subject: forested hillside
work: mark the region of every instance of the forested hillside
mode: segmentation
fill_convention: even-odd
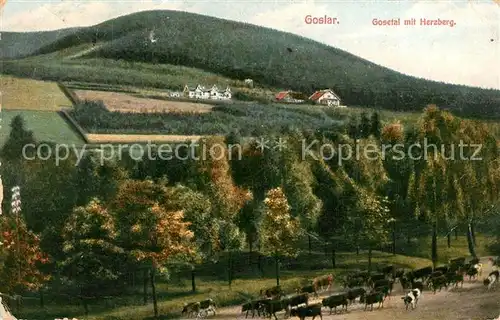
[[[310,93],[317,89],[332,88],[341,96],[344,104],[371,107],[380,107],[392,110],[421,110],[426,105],[432,103],[444,108],[449,108],[465,115],[481,117],[497,117],[500,104],[500,91],[490,90],[440,83],[408,76],[377,65],[341,50],[295,35],[266,28],[184,12],[166,11],[150,11],[137,13],[107,21],[92,27],[81,28],[51,42],[49,38],[33,55],[41,55],[85,44],[96,46],[86,56],[152,63],[166,63],[194,67],[240,80],[251,78],[261,84],[273,87],[286,88]],[[7,73],[16,74],[16,67],[11,63],[4,66]],[[13,41],[2,41],[3,51]],[[154,30],[155,43],[151,42],[148,35]],[[27,74],[24,66],[21,73]],[[33,50],[23,50],[20,54]]]
[[[73,34],[80,28],[69,28],[65,29],[51,31],[31,32],[2,32],[2,39],[0,42],[0,57],[3,59],[17,58],[32,54],[44,46],[68,35]]]

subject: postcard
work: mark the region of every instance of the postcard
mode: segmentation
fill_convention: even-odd
[[[500,240],[500,0],[427,1],[423,0],[324,1],[80,0],[0,0],[0,319],[144,320],[149,319],[343,319],[500,320],[499,280]]]

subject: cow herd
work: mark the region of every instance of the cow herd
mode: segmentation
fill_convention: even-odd
[[[312,298],[318,298],[320,292],[329,292],[335,279],[332,273],[312,280],[310,284],[297,289],[292,293],[284,292],[280,286],[260,290],[260,298],[248,302],[242,305],[241,311],[245,314],[245,318],[258,316],[277,320],[277,313],[284,312],[286,317],[296,317],[302,320],[309,318],[317,318],[322,319],[322,309],[326,307],[330,314],[345,311],[357,301],[364,306],[364,310],[373,310],[374,304],[383,309],[385,299],[390,299],[395,282],[399,282],[404,290],[404,295],[401,299],[406,309],[415,309],[425,289],[435,293],[439,290],[447,289],[451,286],[463,286],[464,279],[475,282],[482,274],[483,266],[477,258],[466,262],[466,258],[451,259],[448,264],[436,268],[428,267],[407,271],[390,266],[383,267],[376,272],[360,271],[350,273],[336,282],[344,288],[341,292],[333,293],[321,300],[321,302],[311,303]],[[210,311],[215,315],[215,304],[211,298],[200,302],[192,303],[184,306],[183,316],[195,315],[199,317],[208,315]],[[498,284],[500,259],[490,260],[494,270],[484,278],[483,283],[489,291]]]

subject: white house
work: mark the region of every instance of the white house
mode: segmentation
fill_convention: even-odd
[[[176,98],[181,97],[181,93],[179,92],[170,92],[169,95],[170,97],[174,97]]]
[[[230,88],[228,87],[226,87],[226,89],[219,91],[219,98],[223,100],[230,100],[232,97],[232,93]]]
[[[323,90],[317,91],[310,96],[308,99],[320,104],[326,104],[324,105],[339,107],[340,105],[340,99],[338,95],[334,93],[331,89],[327,89]]]
[[[231,89],[227,86],[225,90],[219,90],[215,84],[211,88],[207,89],[205,87],[198,84],[195,88],[191,88],[186,85],[183,91],[184,96],[188,97],[192,99],[202,99],[225,100],[229,100],[232,98]]]
[[[247,79],[244,80],[245,85],[248,87],[253,88],[254,84],[252,79],[247,78]]]

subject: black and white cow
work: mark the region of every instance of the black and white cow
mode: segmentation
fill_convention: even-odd
[[[491,272],[488,277],[484,280],[484,285],[487,286],[487,287],[489,291],[493,286],[496,286],[499,280],[500,274],[500,273],[498,270],[494,270],[496,271]]]
[[[405,296],[401,298],[403,301],[406,307],[406,309],[407,311],[410,305],[413,310],[417,305],[418,301],[421,296],[421,291],[418,289],[412,289],[412,290],[408,292]]]

